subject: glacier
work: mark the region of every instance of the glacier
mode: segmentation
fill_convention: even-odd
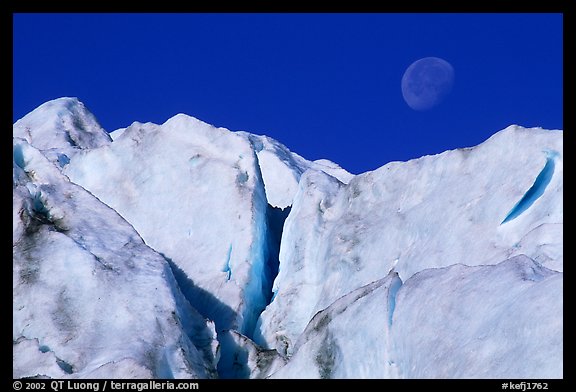
[[[391,162],[370,172],[354,175],[330,160],[309,161],[268,136],[216,127],[181,113],[160,124],[138,122],[108,133],[78,98],[58,98],[42,105],[13,124],[13,377],[68,378],[563,378],[563,131],[510,125],[480,144],[402,162]]]
[[[46,376],[59,379],[69,375],[81,378],[109,377],[114,374],[119,377],[214,377],[218,352],[214,332],[182,295],[165,258],[145,244],[133,227],[115,212],[81,187],[72,183],[39,151],[22,139],[14,139],[14,153],[18,160],[13,167],[14,190],[13,195],[13,333],[14,377]]]

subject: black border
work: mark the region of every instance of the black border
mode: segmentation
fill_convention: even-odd
[[[564,87],[564,128],[568,141],[567,146],[574,146],[574,115],[576,109],[574,72],[576,68],[574,57],[576,42],[574,11],[576,4],[570,0],[547,0],[543,2],[507,1],[488,0],[477,2],[432,1],[388,2],[354,2],[325,4],[308,2],[304,5],[291,2],[270,1],[247,1],[232,3],[221,1],[190,2],[166,1],[141,4],[137,7],[125,3],[44,1],[35,3],[28,1],[11,1],[0,4],[2,10],[0,24],[6,56],[4,63],[8,63],[13,76],[13,13],[51,13],[55,12],[108,13],[170,13],[174,12],[247,13],[287,12],[292,13],[376,13],[381,12],[396,13],[563,13],[564,43],[564,63],[563,67]],[[510,380],[506,379],[486,380],[284,380],[197,380],[201,389],[216,387],[243,386],[257,389],[275,387],[365,387],[418,388],[437,388],[460,391],[470,388],[480,388],[487,391],[502,390],[503,382],[547,382],[550,390],[564,390],[570,385],[574,388],[574,378],[572,353],[574,329],[569,308],[572,288],[571,284],[564,292],[564,380]],[[7,291],[1,298],[8,298],[11,285],[8,281],[10,274],[5,273],[6,284],[1,286]],[[569,277],[572,273],[571,261],[575,259],[568,256],[564,268]],[[14,390],[12,376],[5,370],[9,383],[4,384],[7,390]],[[564,160],[566,171],[570,174],[571,154]],[[0,154],[7,167],[11,150]],[[11,115],[5,124],[6,128],[13,123]],[[4,102],[12,102],[14,97],[10,94]],[[9,145],[7,141],[1,144],[8,150]],[[571,186],[564,188],[569,195]],[[1,173],[10,173],[8,167]],[[564,203],[564,208],[570,207],[570,203]],[[1,350],[7,355],[10,350]],[[10,83],[12,93],[14,84]]]
[[[571,0],[548,0],[544,2],[534,2],[506,0],[462,1],[458,2],[451,0],[376,1],[362,0],[343,2],[308,1],[304,2],[264,0],[247,0],[240,2],[232,2],[225,0],[217,0],[198,2],[167,0],[160,2],[143,2],[137,3],[125,2],[81,1],[26,1],[10,0],[9,7],[11,12],[29,12],[48,13],[52,12],[129,13],[161,13],[184,12],[235,13],[353,13],[376,12],[397,13],[464,13],[469,12],[484,13],[507,13],[511,12],[526,13],[565,13],[570,7]]]

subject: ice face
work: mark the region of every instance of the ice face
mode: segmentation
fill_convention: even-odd
[[[279,273],[274,285],[275,299],[262,314],[259,326],[264,338],[259,344],[291,353],[291,346],[314,314],[348,292],[384,276],[394,267],[404,281],[419,271],[461,263],[469,265],[494,264],[518,254],[524,254],[548,267],[561,271],[562,241],[558,236],[563,219],[562,206],[562,132],[512,126],[502,131],[477,147],[455,150],[406,162],[393,162],[374,171],[355,176],[348,184],[344,184],[321,172],[307,172],[302,176],[291,212],[286,222],[281,243]],[[508,213],[526,193],[539,193],[529,210],[512,221],[501,224]],[[554,151],[554,158],[550,158],[543,150]],[[550,159],[554,159],[554,170],[549,170]],[[539,192],[530,192],[536,186]]]
[[[118,214],[79,186],[70,182],[41,153],[22,139],[15,139],[14,150],[19,162],[14,164],[13,221],[13,305],[14,377],[45,376],[56,378],[71,377],[91,377],[95,374],[103,374],[102,367],[106,367],[106,374],[118,374],[120,367],[125,373],[145,377],[212,377],[215,373],[210,342],[213,337],[208,333],[206,323],[181,295],[165,259],[145,244],[135,230]]]
[[[562,377],[563,163],[562,132],[510,126],[476,147],[459,149],[405,162],[392,162],[374,171],[354,176],[328,160],[309,161],[269,137],[217,128],[182,113],[161,124],[137,123],[113,132],[111,139],[79,100],[66,98],[49,102],[14,124],[13,208],[14,282],[14,375],[63,377],[380,378],[529,378]]]
[[[247,141],[224,129],[219,129],[187,116],[177,115],[162,125],[134,123],[109,146],[89,151],[77,157],[66,167],[65,172],[73,181],[85,187],[131,222],[147,243],[170,259],[194,285],[196,299],[200,308],[220,305],[231,308],[227,317],[217,318],[218,328],[250,329],[249,322],[244,320],[247,315],[266,305],[257,292],[262,283],[258,273],[266,258],[265,240],[267,235],[265,225],[266,201],[254,154]]]
[[[100,126],[92,113],[76,98],[60,98],[45,103],[15,123],[13,127],[13,136],[25,139],[31,144],[42,151],[50,158],[54,151],[70,155],[74,154],[77,150],[94,148],[109,144],[111,139],[107,132]]]
[[[235,133],[223,128],[217,128],[181,113],[161,125],[134,123],[116,137],[111,145],[78,154],[64,169],[64,173],[73,181],[83,186],[130,221],[148,244],[168,257],[181,272],[181,283],[186,278],[194,283],[187,285],[190,301],[208,317],[215,320],[219,330],[233,328],[251,338],[258,317],[269,301],[273,276],[269,271],[274,260],[273,232],[269,227],[279,223],[269,222],[274,208],[289,209],[300,174],[309,167],[320,164],[310,162],[290,152],[286,147],[271,139],[241,132]],[[324,162],[321,166],[347,177],[344,170]],[[213,312],[214,307],[229,310]]]
[[[354,176],[333,162],[326,160],[309,161],[295,153],[290,151],[287,147],[270,137],[251,134],[246,132],[239,132],[237,133],[250,141],[257,155],[268,202],[273,207],[283,209],[291,206],[296,193],[298,189],[298,184],[303,173],[308,169],[312,169],[324,172],[344,183],[348,183]]]
[[[563,374],[562,273],[546,269],[523,254],[494,265],[470,266],[460,265],[424,270],[415,274],[403,284],[393,271],[386,277],[349,293],[315,315],[307,325],[295,344],[294,353],[286,365],[272,374],[270,378],[292,378],[295,374],[302,378],[494,378],[561,378]]]
[[[428,269],[411,276],[399,290],[391,335],[392,347],[390,355],[398,367],[399,377],[407,378],[563,378],[563,353],[562,300],[563,282],[562,273],[547,269],[523,254],[494,265],[471,266],[457,265],[436,269]]]
[[[388,276],[353,291],[336,300],[329,306],[314,315],[295,344],[294,352],[287,365],[272,374],[270,378],[290,378],[296,374],[303,378],[393,378],[396,374],[396,367],[393,362],[390,350],[390,320],[394,312],[395,295],[402,283],[397,274],[392,271]]]

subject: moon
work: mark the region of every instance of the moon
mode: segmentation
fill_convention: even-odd
[[[406,69],[401,82],[402,95],[408,106],[417,111],[426,111],[440,104],[451,91],[454,83],[454,69],[450,63],[443,59],[436,57],[427,57],[418,60],[413,63]]]

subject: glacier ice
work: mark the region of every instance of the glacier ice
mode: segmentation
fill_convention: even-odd
[[[348,292],[384,276],[393,268],[404,281],[419,271],[461,263],[469,265],[494,264],[518,254],[524,254],[551,268],[561,266],[562,240],[548,241],[558,234],[562,221],[562,132],[510,126],[477,147],[450,151],[405,162],[393,162],[374,171],[355,176],[347,185],[321,172],[307,171],[301,179],[291,212],[285,223],[281,244],[279,273],[274,284],[276,298],[261,315],[259,327],[264,338],[258,344],[292,353],[286,342],[294,342],[314,314]],[[530,212],[502,225],[503,218],[532,186],[548,159],[543,149],[557,152],[555,168],[543,195],[535,201]],[[530,242],[522,239],[532,234]]]
[[[314,315],[295,344],[294,353],[285,366],[272,374],[270,378],[290,378],[295,374],[304,378],[505,378],[562,378],[563,335],[562,324],[562,274],[543,267],[526,256],[519,255],[495,265],[467,266],[462,264],[424,270],[415,274],[402,284],[396,273],[391,272],[388,276],[345,295]],[[397,294],[396,305],[391,301]]]
[[[15,138],[14,149],[23,160],[13,168],[13,305],[14,377],[48,376],[54,378],[104,376],[117,373],[117,367],[127,363],[134,375],[152,377],[214,377],[212,335],[204,319],[198,315],[182,296],[165,259],[145,244],[135,230],[114,211],[79,186],[72,183],[36,149],[20,138]],[[107,366],[106,373],[100,369]]]
[[[340,180],[341,182],[348,183],[354,176],[333,162],[324,159],[311,162],[292,152],[288,148],[272,138],[266,136],[256,135],[241,131],[236,133],[248,139],[251,143],[257,155],[268,202],[273,207],[284,209],[292,205],[293,199],[298,189],[298,184],[303,173],[309,169],[313,169],[322,171]]]
[[[526,192],[523,196],[508,214],[502,222],[505,223],[517,217],[529,208],[539,197],[543,195],[554,174],[555,166],[554,158],[558,153],[548,153],[545,165],[544,166],[536,178],[533,185]]]
[[[359,288],[334,301],[331,305],[315,314],[311,319],[295,344],[295,353],[285,366],[272,374],[270,378],[290,378],[290,374],[297,374],[302,378],[391,378],[397,376],[397,369],[389,353],[391,327],[389,320],[394,311],[394,297],[402,283],[396,272],[391,272],[386,277]]]
[[[76,156],[64,169],[64,173],[73,181],[83,186],[117,211],[135,227],[146,243],[166,256],[193,282],[195,290],[189,297],[200,308],[213,307],[219,302],[231,310],[215,318],[218,328],[233,328],[249,334],[252,321],[265,305],[264,296],[265,285],[260,273],[268,256],[265,246],[267,235],[265,220],[267,203],[253,150],[245,139],[227,130],[216,128],[184,115],[177,115],[162,125],[134,123],[108,147],[90,150]]]
[[[548,269],[524,255],[518,255],[494,265],[467,266],[461,264],[435,269],[428,269],[411,276],[399,290],[391,337],[393,343],[392,354],[401,378],[491,378],[542,379],[563,377],[563,353],[562,300],[563,284],[562,273]],[[412,311],[413,307],[418,307],[418,312]]]
[[[80,150],[84,150],[98,147],[109,144],[112,140],[109,134],[101,127],[92,113],[88,111],[84,104],[76,98],[62,98],[46,102],[24,117],[16,122],[13,127],[13,136],[22,138],[44,153],[44,155],[52,161],[57,161],[61,167],[69,162],[70,157]]]
[[[374,171],[353,175],[329,160],[308,161],[272,138],[213,126],[181,113],[160,124],[137,122],[108,134],[77,98],[61,98],[45,103],[14,124],[13,173],[13,377],[109,378],[563,378],[563,131],[511,125],[477,146],[457,149],[404,162],[391,162]]]

